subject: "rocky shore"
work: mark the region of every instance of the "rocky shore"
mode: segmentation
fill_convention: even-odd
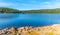
[[[26,26],[26,27],[15,28],[13,27],[9,29],[8,28],[1,30],[0,31],[0,35],[60,35],[60,24],[56,24],[54,25],[47,26],[39,27],[33,27],[29,26],[31,27]]]

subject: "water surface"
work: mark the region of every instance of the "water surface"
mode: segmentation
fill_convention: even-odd
[[[60,14],[0,14],[0,28],[4,28],[8,27],[9,28],[13,26],[15,27],[28,26],[43,26],[55,24],[59,24],[60,22]]]

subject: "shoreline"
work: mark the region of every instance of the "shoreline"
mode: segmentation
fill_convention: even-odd
[[[17,28],[13,27],[9,28],[11,29],[5,28],[7,29],[0,30],[0,35],[58,35],[56,34],[60,35],[60,24],[53,24],[55,25],[43,26],[39,27],[35,27],[29,26]]]

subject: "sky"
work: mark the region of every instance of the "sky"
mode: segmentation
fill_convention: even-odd
[[[0,0],[0,7],[3,7],[16,9],[22,10],[26,10],[39,9],[49,9],[60,8],[60,0]]]

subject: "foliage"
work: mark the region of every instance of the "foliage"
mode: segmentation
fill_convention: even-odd
[[[8,8],[0,8],[0,13],[24,13],[22,14],[27,13],[60,13],[60,8],[54,9],[46,9],[34,10],[28,10],[22,11],[14,9]]]
[[[0,8],[0,13],[20,13],[21,11],[15,9],[7,8]]]

